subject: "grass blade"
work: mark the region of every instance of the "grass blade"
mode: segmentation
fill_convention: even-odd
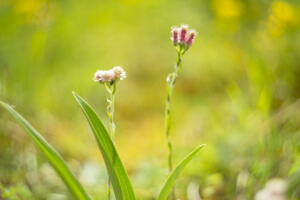
[[[100,150],[102,154],[104,160],[109,174],[114,192],[117,200],[135,200],[135,197],[133,189],[127,174],[114,145],[107,131],[99,118],[96,113],[87,102],[75,93],[73,92],[74,97],[79,104],[87,119],[93,132]]]
[[[84,190],[80,183],[77,180],[71,172],[62,158],[59,154],[30,124],[17,112],[10,106],[4,102],[0,101],[0,105],[2,105],[14,118],[19,124],[19,125],[25,129],[25,130],[45,156],[64,182],[71,193],[76,199],[81,200],[89,200],[90,198]]]
[[[157,200],[167,200],[168,197],[176,181],[176,180],[181,172],[185,167],[205,145],[203,144],[196,148],[181,161],[171,173],[168,177],[162,188],[159,193]]]

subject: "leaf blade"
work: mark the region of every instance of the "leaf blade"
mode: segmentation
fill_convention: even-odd
[[[185,167],[196,155],[205,145],[206,144],[202,144],[197,147],[182,160],[171,173],[166,180],[159,193],[157,200],[167,200],[168,197],[174,185],[176,180],[181,172]]]
[[[73,95],[80,106],[89,123],[93,133],[95,137],[99,148],[101,152],[107,168],[110,178],[117,200],[135,200],[135,197],[133,189],[127,174],[114,145],[107,131],[96,113],[90,105],[82,98],[73,91]]]
[[[66,185],[69,190],[74,197],[79,200],[90,200],[90,198],[81,185],[72,173],[59,153],[44,139],[38,131],[34,129],[30,123],[25,120],[22,116],[9,105],[1,101],[0,100],[0,105],[2,105],[13,117],[18,123],[21,127],[23,127],[28,134],[32,139],[48,160],[49,162],[61,178]]]

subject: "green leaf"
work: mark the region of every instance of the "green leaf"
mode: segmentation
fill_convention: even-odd
[[[74,92],[73,93],[74,97],[79,104],[87,119],[93,132],[102,155],[106,165],[115,195],[117,200],[135,200],[135,197],[133,189],[127,174],[114,145],[107,131],[99,118],[96,113],[86,101],[79,96]]]
[[[176,181],[176,180],[181,172],[185,167],[205,145],[204,143],[196,148],[181,161],[177,166],[171,173],[168,177],[166,181],[160,191],[158,196],[157,200],[167,200],[168,197]]]
[[[90,198],[84,190],[83,188],[74,176],[62,158],[59,154],[30,124],[17,112],[10,106],[4,102],[0,101],[0,105],[2,105],[15,119],[19,124],[22,128],[23,127],[28,134],[33,140],[38,147],[46,157],[47,158],[49,162],[59,175],[75,198],[79,200],[89,200]]]

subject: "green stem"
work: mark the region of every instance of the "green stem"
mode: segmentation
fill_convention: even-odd
[[[183,54],[183,53],[180,49],[178,52],[175,68],[175,71],[169,74],[167,78],[167,98],[165,112],[165,133],[167,140],[169,153],[168,158],[169,173],[170,172],[173,170],[173,163],[172,165],[173,159],[173,150],[172,143],[170,139],[171,121],[171,111],[170,106],[173,89],[177,79],[181,71],[182,67],[181,62],[181,58]],[[175,187],[173,187],[172,194],[172,199],[175,200],[176,200]]]
[[[116,83],[112,82],[112,83],[105,84],[105,86],[110,95],[108,99],[107,98],[108,103],[107,110],[107,114],[109,118],[110,130],[110,136],[113,142],[114,142],[115,131],[114,114],[115,95],[116,89]],[[108,186],[107,193],[107,199],[110,200],[111,198],[111,185],[110,176],[108,179],[107,188]]]

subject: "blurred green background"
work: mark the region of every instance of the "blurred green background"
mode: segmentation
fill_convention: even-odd
[[[198,200],[195,194],[198,190],[203,200],[229,199],[253,199],[256,193],[272,178],[280,178],[288,181],[300,164],[300,1],[268,0],[213,0],[209,1],[189,0],[120,0],[116,1],[102,0],[71,1],[45,0],[0,0],[0,99],[14,105],[66,159],[72,170],[95,199],[104,199],[106,188],[106,171],[95,141],[84,117],[72,96],[71,91],[76,91],[91,103],[106,123],[106,92],[103,86],[92,81],[95,71],[119,65],[126,69],[128,78],[118,84],[116,99],[117,148],[133,183],[138,199],[154,199],[167,174],[167,147],[164,132],[164,108],[166,95],[165,78],[173,69],[176,57],[176,52],[170,40],[170,29],[172,25],[188,24],[199,32],[194,44],[183,58],[183,71],[176,85],[172,102],[173,120],[172,138],[175,150],[175,164],[198,144],[205,143],[206,147],[186,169],[177,182],[177,193],[181,200]],[[8,195],[12,199],[37,199],[58,200],[71,198],[64,185],[25,133],[1,107],[0,115],[0,196]],[[298,199],[297,194],[297,187],[294,192],[294,199]]]

